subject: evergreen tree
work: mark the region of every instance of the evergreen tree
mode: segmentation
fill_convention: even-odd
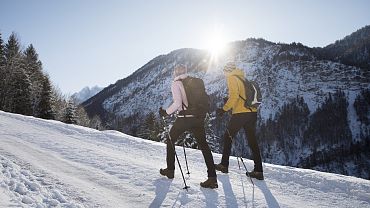
[[[99,130],[103,130],[104,129],[102,123],[102,122],[99,116],[98,115],[94,115],[92,119],[90,119],[90,122],[89,127],[92,128]]]
[[[23,114],[28,115],[32,115],[31,96],[31,82],[28,75],[25,71],[25,66],[22,60],[22,55],[20,49],[20,44],[16,36],[13,32],[9,38],[8,42],[5,46],[5,73],[3,101],[4,105],[4,109],[11,112]]]
[[[17,113],[25,115],[32,115],[32,109],[30,93],[31,93],[31,82],[28,76],[22,68],[18,69],[15,69],[13,73],[11,86],[12,92],[13,100],[10,112]]]
[[[4,108],[5,89],[5,81],[6,77],[5,64],[5,58],[4,45],[0,32],[0,110],[3,110]]]
[[[4,46],[4,41],[3,43],[1,32],[0,35],[0,66],[1,66],[5,65],[5,61]]]
[[[65,120],[65,115],[66,109],[68,105],[67,99],[66,97],[57,86],[52,86],[52,96],[54,100],[54,105],[52,106],[52,110],[55,114],[55,118],[56,120],[64,122]]]
[[[33,115],[38,116],[40,116],[40,110],[41,110],[39,105],[44,88],[43,90],[43,88],[45,83],[44,78],[45,80],[42,70],[42,65],[38,58],[38,55],[32,44],[25,50],[24,55],[24,60],[25,68],[26,72],[30,78],[31,84],[31,89],[32,107]],[[50,88],[50,83],[48,83],[48,84]]]
[[[21,55],[20,44],[17,37],[15,33],[12,33],[9,38],[7,43],[5,46],[5,60],[7,65],[16,65],[20,64]]]
[[[356,113],[360,122],[366,125],[369,125],[370,123],[370,91],[369,89],[365,89],[361,91],[361,92],[356,98],[354,104],[354,108],[355,106]]]
[[[76,111],[76,107],[73,101],[71,99],[68,103],[65,113],[65,117],[64,122],[68,124],[77,124]]]
[[[49,119],[55,119],[55,114],[53,111],[53,104],[54,100],[53,97],[52,88],[48,77],[46,75],[43,80],[42,86],[42,90],[40,100],[38,107],[39,109],[39,114],[38,114],[40,118]]]
[[[145,121],[144,122],[139,130],[138,135],[139,137],[155,141],[159,141],[159,125],[156,118],[155,114],[152,112],[150,112],[146,117]]]
[[[77,124],[82,126],[89,127],[90,125],[90,120],[84,108],[80,105],[78,105],[76,110]]]
[[[26,67],[28,73],[31,74],[41,71],[42,65],[41,61],[39,61],[37,52],[36,51],[32,44],[30,44],[27,48],[24,53],[25,57]]]

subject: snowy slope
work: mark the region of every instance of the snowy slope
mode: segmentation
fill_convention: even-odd
[[[231,159],[230,174],[218,174],[219,188],[214,190],[200,188],[199,182],[206,178],[206,168],[199,150],[187,149],[189,164],[191,175],[187,178],[187,182],[190,186],[189,192],[182,190],[183,184],[179,170],[175,174],[175,179],[169,180],[159,175],[158,169],[165,166],[165,147],[163,143],[158,143],[133,137],[114,131],[100,132],[92,129],[8,113],[0,111],[0,207],[18,206],[23,207],[164,207],[170,206],[175,207],[370,207],[370,181],[357,178],[314,171],[268,164],[264,164],[265,175],[266,181],[255,181],[256,187],[252,186],[245,176],[240,172],[235,158]],[[179,157],[184,166],[182,149],[178,148]],[[215,162],[220,161],[220,154],[214,154]],[[248,168],[252,169],[252,162],[246,159]]]

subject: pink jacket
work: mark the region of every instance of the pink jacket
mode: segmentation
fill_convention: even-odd
[[[182,84],[181,80],[186,78],[187,76],[188,75],[184,74],[177,77],[175,77],[173,83],[172,81],[171,89],[173,98],[173,102],[166,110],[167,114],[169,114],[169,115],[177,111],[179,111],[184,110],[182,104],[183,103],[187,106],[188,106],[188,102],[184,88],[183,84]]]

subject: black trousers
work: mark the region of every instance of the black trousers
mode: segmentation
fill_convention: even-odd
[[[254,163],[254,170],[259,172],[263,172],[261,159],[260,152],[256,138],[256,131],[257,113],[247,112],[249,113],[243,113],[233,114],[230,121],[228,125],[227,131],[225,132],[224,139],[224,144],[223,153],[222,157],[221,164],[227,167],[229,166],[229,158],[231,150],[232,142],[235,136],[240,129],[244,128],[246,134],[246,138],[250,147],[252,151]]]
[[[204,118],[192,117],[190,118],[177,118],[175,122],[170,131],[170,136],[172,140],[172,144],[175,144],[179,137],[186,131],[192,132],[195,138],[202,153],[207,167],[208,177],[216,177],[216,173],[215,170],[213,157],[210,149],[206,140],[204,125]],[[175,159],[174,148],[168,140],[167,145],[167,167],[170,171],[175,169]]]

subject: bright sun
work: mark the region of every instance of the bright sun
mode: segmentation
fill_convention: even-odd
[[[210,38],[207,48],[212,54],[214,56],[218,56],[223,50],[225,48],[226,42],[225,38],[221,36],[215,34],[215,36]]]
[[[213,30],[207,37],[206,49],[209,51],[214,58],[218,57],[221,54],[225,48],[226,44],[226,40],[222,27],[218,26],[216,26]]]

